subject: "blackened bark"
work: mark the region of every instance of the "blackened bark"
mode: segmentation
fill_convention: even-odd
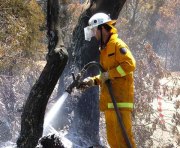
[[[58,0],[48,0],[47,9],[47,24],[48,30],[47,34],[49,39],[48,52],[49,50],[47,57],[47,63],[40,76],[38,80],[35,84],[31,90],[28,98],[25,104],[21,118],[21,130],[20,135],[17,142],[17,147],[20,148],[34,148],[37,144],[39,139],[42,135],[43,130],[43,126],[45,111],[49,98],[58,80],[62,73],[67,62],[68,56],[65,48],[61,38],[61,32],[58,24],[59,6]]]
[[[93,38],[90,43],[84,40],[84,29],[88,24],[89,19],[94,13],[99,12],[104,12],[110,15],[112,19],[117,19],[120,12],[126,0],[91,0],[89,8],[83,12],[79,19],[78,24],[74,30],[73,35],[73,42],[68,50],[70,54],[70,59],[68,69],[65,70],[65,74],[69,73],[75,67],[80,70],[85,64],[91,61],[99,61],[99,51],[98,42]],[[73,106],[71,102],[67,104],[66,108],[71,109],[69,110],[76,108],[74,112],[74,118],[72,122],[72,125],[69,132],[68,138],[78,145],[83,147],[87,147],[93,145],[99,145],[99,100],[98,87],[88,89],[86,92],[85,91],[79,99],[78,97],[78,103]],[[88,72],[88,76],[96,75],[99,71],[96,69],[91,68]],[[65,83],[62,79],[60,83]],[[63,114],[64,115],[66,114],[66,110]],[[63,120],[65,123],[65,118]]]
[[[95,4],[96,6],[94,11],[93,12],[92,10],[93,14],[97,12],[103,12],[107,14],[110,14],[112,19],[117,19],[122,8],[123,8],[124,4],[126,1],[127,0],[110,0],[112,1],[104,0],[94,0],[94,4],[93,5]]]

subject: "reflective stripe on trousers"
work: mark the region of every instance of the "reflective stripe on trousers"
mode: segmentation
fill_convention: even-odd
[[[118,108],[128,108],[133,109],[133,103],[123,102],[121,103],[116,103]],[[108,103],[108,107],[109,109],[114,108],[114,107],[113,103]]]

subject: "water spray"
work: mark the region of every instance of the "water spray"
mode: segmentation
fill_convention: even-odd
[[[55,118],[59,115],[57,115],[61,109],[62,106],[66,99],[72,92],[74,88],[79,86],[82,81],[83,76],[86,71],[87,67],[86,66],[81,70],[80,74],[79,72],[75,78],[75,76],[73,72],[72,74],[73,82],[69,85],[65,91],[62,96],[59,97],[57,101],[50,110],[45,117],[44,123],[44,127],[43,134],[44,135],[52,133],[57,133],[57,132],[53,127],[52,125],[55,120]]]
[[[65,91],[61,97],[60,98],[59,97],[57,101],[50,110],[47,114],[44,121],[44,128],[43,135],[47,134],[48,133],[54,133],[56,130],[51,126],[53,121],[54,121],[55,117],[57,117],[57,114],[61,108],[64,102],[68,96],[69,94]]]
[[[75,77],[74,73],[72,73],[73,81],[67,88],[66,90],[57,102],[53,107],[49,113],[49,114],[45,120],[45,125],[49,125],[49,124],[52,120],[53,122],[54,116],[55,118],[58,111],[61,107],[63,103],[68,96],[72,91],[74,87],[78,88],[82,81],[82,79],[84,75],[88,68],[92,67],[93,66],[97,67],[101,72],[105,72],[105,71],[100,64],[94,61],[93,62],[89,62],[89,63],[85,65],[78,75]],[[126,131],[122,118],[119,112],[119,110],[117,106],[116,100],[113,93],[111,81],[109,79],[104,83],[106,83],[109,93],[111,97],[112,102],[114,106],[114,107],[117,117],[121,130],[122,128],[122,133],[126,142],[128,148],[132,148],[132,146]],[[52,127],[51,128],[52,130]]]

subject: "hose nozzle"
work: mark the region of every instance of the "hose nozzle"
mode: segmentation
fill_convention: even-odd
[[[78,86],[80,83],[81,75],[82,77],[81,73],[78,73],[76,77],[75,78],[75,74],[73,72],[72,75],[73,81],[67,88],[66,90],[70,95],[74,87],[78,87]]]
[[[94,61],[90,62],[84,66],[82,70],[81,69],[80,74],[79,72],[75,78],[75,74],[73,72],[72,75],[73,81],[67,88],[66,90],[70,95],[74,87],[77,87],[78,88],[81,82],[84,75],[88,68],[92,67],[90,66],[96,66],[101,72],[105,72],[104,71],[100,64]]]

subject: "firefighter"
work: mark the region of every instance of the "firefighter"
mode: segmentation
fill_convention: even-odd
[[[85,40],[90,41],[93,36],[100,42],[100,63],[105,72],[93,77],[88,77],[84,79],[81,85],[81,88],[85,88],[97,85],[100,85],[100,111],[103,111],[105,114],[107,135],[107,139],[109,144],[111,148],[126,148],[127,146],[120,127],[117,118],[111,98],[107,87],[105,83],[106,80],[110,79],[112,84],[113,93],[116,99],[117,105],[125,126],[126,131],[129,139],[133,148],[136,147],[134,138],[132,130],[132,124],[131,115],[133,107],[134,97],[134,87],[133,74],[136,65],[135,60],[129,48],[122,40],[118,38],[117,30],[114,26],[117,20],[111,20],[108,14],[102,13],[95,13],[89,20],[89,26],[84,28]]]

